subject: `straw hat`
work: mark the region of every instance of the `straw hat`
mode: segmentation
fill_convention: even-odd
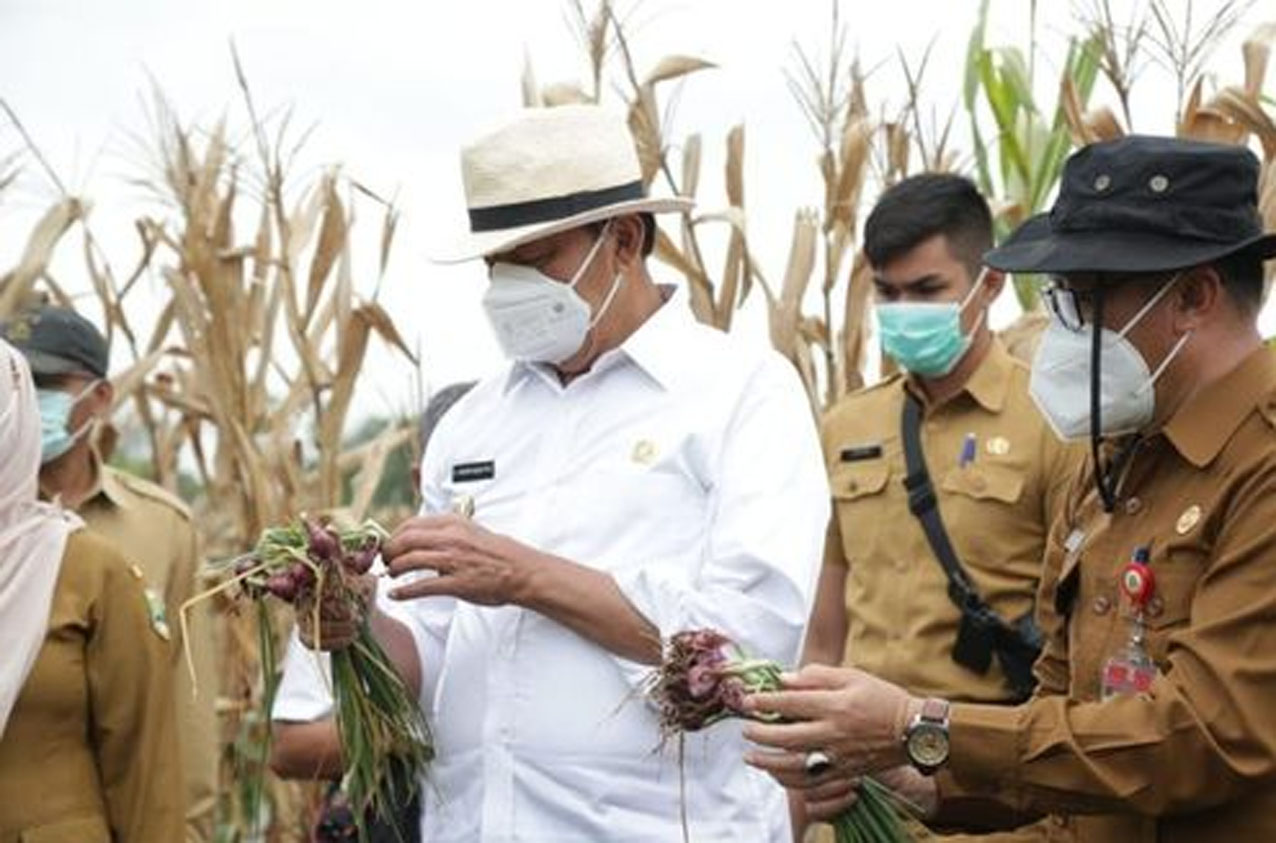
[[[641,169],[632,137],[624,120],[596,105],[571,105],[522,111],[518,117],[462,150],[462,173],[469,215],[469,232],[435,258],[439,263],[455,263],[503,252],[520,245],[596,221],[627,214],[686,211],[694,204],[687,198],[648,198],[643,185]]]

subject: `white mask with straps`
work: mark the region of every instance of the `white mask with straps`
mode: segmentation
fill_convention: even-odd
[[[1191,337],[1191,331],[1184,333],[1152,373],[1140,352],[1125,337],[1178,282],[1181,272],[1163,285],[1119,332],[1102,327],[1100,341],[1100,413],[1101,435],[1109,437],[1140,431],[1155,417],[1155,383]],[[1066,441],[1086,440],[1090,434],[1091,330],[1068,330],[1057,317],[1052,317],[1043,336],[1032,364],[1029,388],[1031,397],[1058,437]]]
[[[606,296],[596,312],[591,314],[590,304],[577,293],[575,288],[597,255],[610,229],[609,220],[570,281],[565,283],[552,278],[531,267],[505,262],[494,263],[489,270],[490,283],[482,298],[482,305],[502,350],[512,360],[559,364],[576,354],[584,344],[589,332],[605,314],[619,290],[624,275],[617,273]]]

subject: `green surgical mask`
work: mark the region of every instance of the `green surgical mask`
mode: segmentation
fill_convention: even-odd
[[[984,317],[984,313],[969,334],[961,330],[961,315],[982,283],[986,269],[977,278],[970,291],[962,302],[882,303],[875,306],[884,351],[910,373],[930,378],[944,377],[955,368],[971,345],[974,333]]]

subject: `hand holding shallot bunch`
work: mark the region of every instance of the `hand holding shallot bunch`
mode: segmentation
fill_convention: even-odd
[[[781,690],[783,668],[774,661],[748,658],[730,638],[713,628],[678,632],[668,641],[662,663],[647,679],[647,696],[659,707],[662,738],[667,739],[703,729],[728,718],[775,720],[773,715],[748,711],[743,706],[745,697],[751,693]],[[858,787],[858,800],[832,823],[837,843],[906,843],[913,839],[905,824],[906,806],[901,799],[875,779],[864,777]]]
[[[414,692],[407,688],[368,626],[367,607],[374,585],[368,574],[387,533],[371,520],[353,529],[339,529],[324,519],[304,517],[293,523],[265,530],[253,551],[220,567],[233,575],[217,587],[188,601],[181,614],[184,628],[189,605],[230,588],[257,606],[264,682],[264,719],[268,721],[277,679],[276,639],[267,601],[280,600],[293,606],[305,643],[314,647],[311,631],[339,622],[350,628],[349,641],[320,643],[331,651],[332,689],[345,769],[342,784],[359,819],[370,811],[386,817],[417,789],[418,778],[434,755],[431,736]]]

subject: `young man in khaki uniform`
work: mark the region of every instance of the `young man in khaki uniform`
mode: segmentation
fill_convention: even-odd
[[[920,403],[918,433],[938,513],[957,562],[981,599],[1010,628],[1031,620],[1048,529],[1069,480],[1080,467],[1085,452],[1065,446],[1053,436],[1028,396],[1028,368],[1010,354],[987,326],[987,309],[1004,286],[1003,274],[982,269],[981,256],[992,244],[992,223],[987,203],[968,179],[948,174],[924,174],[907,179],[885,191],[865,223],[865,251],[873,270],[877,312],[884,349],[904,371],[847,397],[826,415],[822,436],[834,502],[834,516],[805,655],[806,663],[856,666],[922,694],[973,702],[1008,704],[1026,697],[1030,676],[1009,677],[987,634],[981,637],[970,625],[975,616],[954,603],[947,574],[910,504],[909,469],[900,425],[907,399]],[[1019,662],[1021,672],[1032,665],[1030,655]]]
[[[986,799],[1050,815],[1058,838],[1100,843],[1139,841],[1214,843],[1276,839],[1276,427],[1276,355],[1264,346],[1256,324],[1263,294],[1262,262],[1276,254],[1276,234],[1264,234],[1256,203],[1259,163],[1247,149],[1164,138],[1134,137],[1083,148],[1068,160],[1059,197],[1051,213],[1031,220],[985,259],[999,269],[1055,275],[1047,296],[1054,317],[1033,363],[1032,394],[1059,436],[1093,442],[1093,465],[1074,486],[1049,541],[1040,604],[1047,641],[1036,671],[1041,683],[1033,700],[1012,708],[923,700],[861,671],[816,669],[794,679],[791,692],[754,698],[758,706],[807,721],[791,726],[753,728],[753,739],[791,751],[752,759],[807,795],[808,808],[821,813],[825,778],[802,774],[803,753],[817,749],[837,759],[829,778],[867,773],[906,760],[933,773],[941,808]]]
[[[218,726],[214,706],[218,686],[212,618],[207,604],[192,611],[191,649],[200,689],[199,698],[193,698],[188,669],[180,663],[178,609],[197,589],[198,541],[189,510],[181,501],[158,486],[104,464],[91,441],[94,423],[108,414],[114,395],[107,376],[108,358],[106,341],[92,324],[71,310],[47,307],[18,315],[0,331],[28,360],[39,391],[44,438],[40,482],[42,494],[75,510],[92,530],[114,543],[140,570],[148,587],[153,629],[178,644],[173,650],[179,729],[186,786],[187,842],[206,843],[212,840],[218,769]]]

